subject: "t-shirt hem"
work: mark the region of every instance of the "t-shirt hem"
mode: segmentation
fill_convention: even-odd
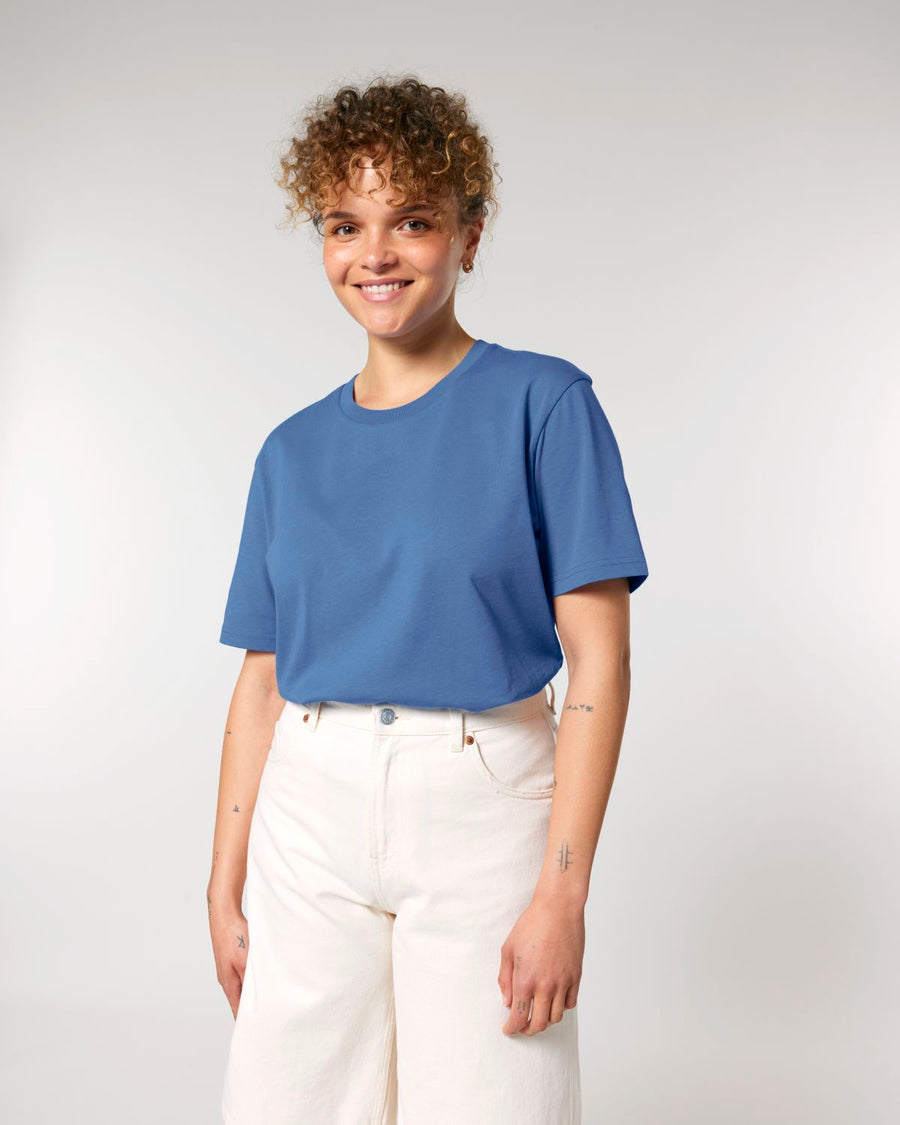
[[[527,687],[510,697],[491,698],[486,701],[478,701],[479,705],[466,707],[464,703],[458,702],[441,704],[414,702],[407,696],[389,697],[379,700],[374,704],[367,698],[346,698],[347,693],[343,693],[344,698],[337,701],[368,705],[374,705],[391,703],[403,706],[443,709],[451,706],[476,713],[529,698],[545,688],[562,667],[563,661],[559,660],[548,671]],[[279,689],[284,700],[303,706],[307,706],[317,701],[308,695],[302,700],[288,689],[288,693]]]

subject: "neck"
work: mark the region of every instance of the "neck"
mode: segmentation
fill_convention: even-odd
[[[400,337],[386,338],[369,335],[369,350],[366,364],[360,371],[354,383],[354,398],[359,405],[374,409],[386,409],[401,405],[425,393],[462,360],[475,340],[454,320],[446,330],[432,330],[426,334],[406,334]]]

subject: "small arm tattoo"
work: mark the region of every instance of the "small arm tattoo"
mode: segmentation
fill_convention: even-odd
[[[239,807],[236,803],[233,807],[232,811],[236,812],[240,811]]]
[[[564,710],[582,710],[588,712],[592,712],[594,708],[591,704],[583,703],[575,705],[575,704],[566,703],[564,706]]]
[[[242,934],[238,934],[238,946],[241,948],[246,948],[244,938]]]
[[[563,841],[560,846],[558,853],[559,869],[564,872],[572,865],[574,854],[570,849],[567,842]]]

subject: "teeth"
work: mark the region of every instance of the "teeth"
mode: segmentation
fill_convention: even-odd
[[[401,282],[399,283],[372,285],[364,285],[360,287],[366,291],[372,293],[381,293],[388,292],[402,288],[406,283]]]

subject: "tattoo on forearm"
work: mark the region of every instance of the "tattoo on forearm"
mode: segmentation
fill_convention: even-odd
[[[240,811],[239,807],[236,803],[233,807],[232,811],[236,812]]]
[[[238,946],[241,948],[246,948],[244,938],[242,934],[238,934]]]
[[[582,710],[588,712],[593,712],[593,705],[583,703],[575,705],[575,704],[566,703],[564,706],[564,710]]]
[[[559,869],[564,872],[572,865],[574,854],[570,849],[567,842],[563,841],[560,846],[558,852],[558,857]]]

